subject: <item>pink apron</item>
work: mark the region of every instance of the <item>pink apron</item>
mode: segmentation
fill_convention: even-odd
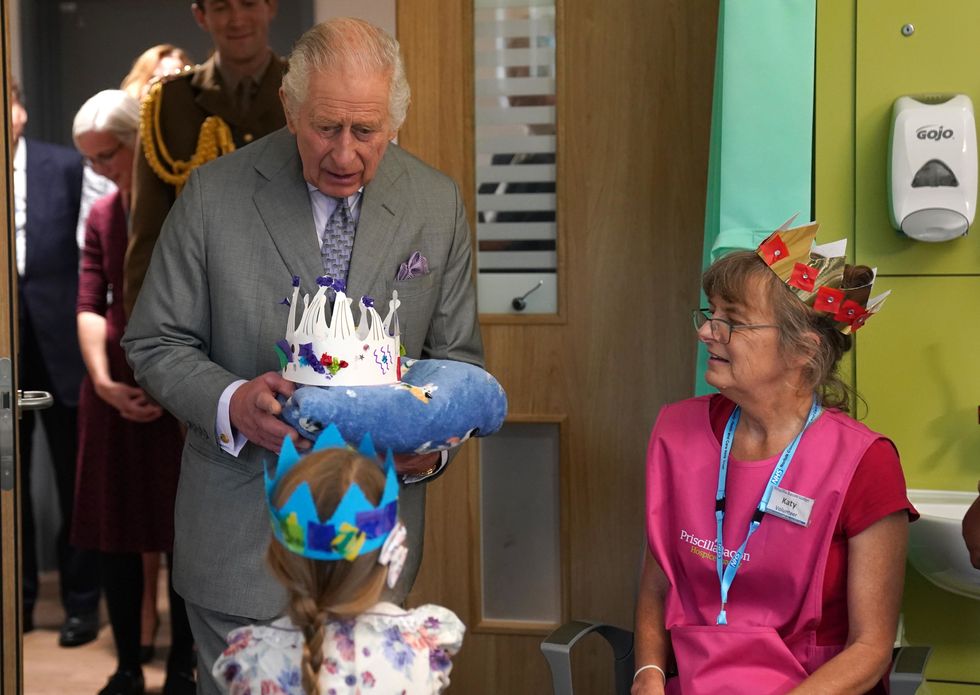
[[[879,436],[836,410],[824,411],[805,432],[779,487],[814,500],[807,527],[767,514],[750,540],[728,595],[727,625],[715,625],[720,606],[720,585],[715,562],[716,535],[715,497],[718,480],[720,445],[709,424],[708,395],[664,407],[653,430],[647,455],[647,531],[650,550],[663,569],[670,584],[665,600],[665,618],[679,675],[669,681],[667,693],[691,695],[732,692],[785,693],[843,649],[843,645],[817,646],[815,633],[821,618],[823,580],[830,543],[847,487],[862,456]],[[779,456],[762,461],[741,462],[731,459],[728,465],[724,538],[727,561],[745,538],[753,514]]]

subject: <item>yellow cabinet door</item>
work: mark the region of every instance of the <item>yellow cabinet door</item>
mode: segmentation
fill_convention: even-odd
[[[968,235],[951,241],[934,243],[916,241],[893,229],[889,221],[888,168],[892,105],[898,97],[906,95],[963,93],[971,98],[976,113],[980,108],[980,3],[973,0],[937,0],[927,3],[920,0],[862,0],[857,3],[855,98],[855,198],[857,202],[855,221],[856,258],[858,262],[878,267],[879,273],[888,275],[923,274],[980,274],[980,220],[975,220]],[[903,35],[902,28],[909,23],[915,30],[908,36]]]
[[[909,488],[975,490],[980,471],[980,423],[977,418],[980,395],[980,277],[879,277],[874,291],[894,289],[882,312],[856,335],[856,383],[869,408],[865,424],[891,438],[898,447]]]

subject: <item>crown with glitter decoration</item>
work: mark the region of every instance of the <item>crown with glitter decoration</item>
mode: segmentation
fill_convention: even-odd
[[[795,215],[757,246],[756,253],[799,299],[816,310],[830,314],[841,334],[850,334],[864,325],[871,316],[880,311],[891,290],[870,298],[877,270],[871,269],[871,277],[857,286],[850,287],[844,286],[846,239],[819,245],[814,244],[818,226],[815,222],[790,228]]]
[[[272,497],[282,478],[302,459],[290,440],[285,438],[274,475],[270,476],[267,464],[265,470],[265,490],[274,537],[290,551],[308,558],[319,560],[351,560],[382,547],[397,524],[398,485],[392,453],[388,451],[384,464],[386,482],[379,505],[373,505],[356,483],[352,483],[329,519],[321,521],[309,484],[305,481],[299,484],[282,507],[276,507]],[[318,437],[311,451],[338,448],[348,448],[337,427],[331,423]],[[377,453],[369,434],[365,436],[358,450],[363,456],[377,460]]]
[[[290,306],[285,338],[275,344],[282,376],[289,381],[316,386],[366,386],[398,383],[401,376],[401,346],[397,309],[400,304],[396,290],[392,292],[388,313],[383,320],[375,309],[373,300],[368,296],[361,297],[359,322],[355,324],[351,308],[352,299],[346,296],[344,282],[324,276],[317,278],[318,289],[311,301],[308,294],[303,296],[302,317],[297,325],[296,316],[300,293],[300,278],[294,276],[292,299],[283,301]],[[335,293],[331,312],[328,290]]]

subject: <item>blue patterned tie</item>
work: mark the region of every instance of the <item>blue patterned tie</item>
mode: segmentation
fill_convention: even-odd
[[[355,226],[354,221],[345,198],[335,198],[336,206],[326,224],[321,250],[321,256],[325,275],[346,282],[355,232]],[[334,294],[331,290],[330,294],[331,300]]]

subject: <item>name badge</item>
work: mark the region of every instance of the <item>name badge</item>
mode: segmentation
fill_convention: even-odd
[[[794,492],[776,486],[773,491],[767,505],[766,512],[773,515],[802,526],[808,526],[814,500]]]

